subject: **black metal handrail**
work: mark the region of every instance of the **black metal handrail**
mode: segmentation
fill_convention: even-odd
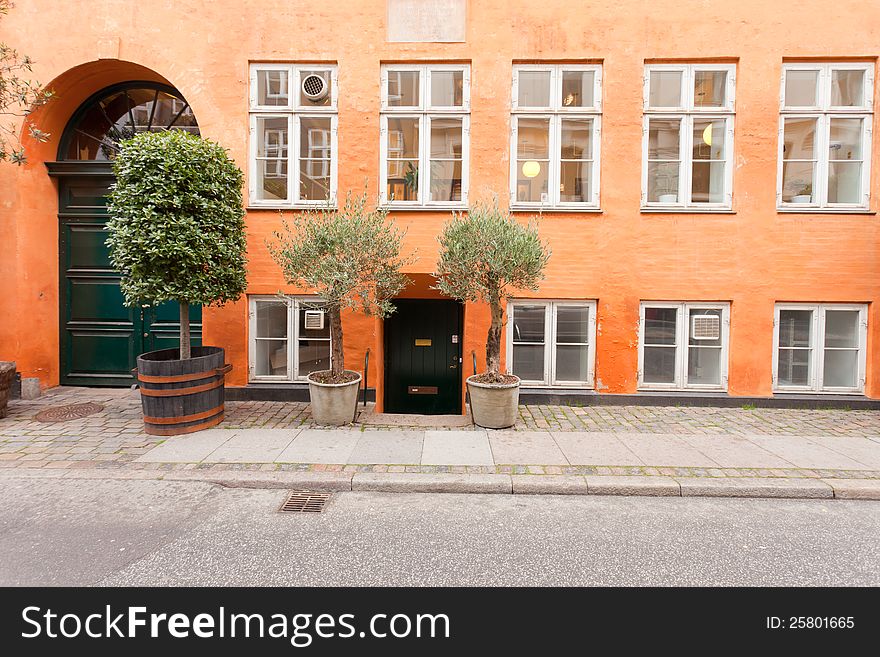
[[[365,407],[367,403],[367,394],[368,372],[369,357],[370,353],[370,349],[368,348],[365,354],[365,361],[364,368],[362,402],[363,406]]]

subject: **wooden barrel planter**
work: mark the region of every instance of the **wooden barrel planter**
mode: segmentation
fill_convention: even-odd
[[[224,377],[233,367],[224,363],[224,349],[217,347],[192,347],[192,359],[179,360],[179,349],[167,349],[145,353],[137,358],[138,368],[132,372],[139,381],[146,434],[167,436],[185,434],[211,427],[220,423],[224,415]]]
[[[11,394],[11,389],[15,379],[16,370],[16,366],[14,362],[0,361],[0,418],[6,417],[8,412],[8,401]]]

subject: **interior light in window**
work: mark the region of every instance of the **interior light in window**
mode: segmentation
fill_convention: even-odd
[[[563,101],[563,105],[567,106],[571,106],[574,101],[574,96],[572,93],[568,93],[565,97]]]
[[[705,144],[712,147],[712,138],[713,124],[709,123],[704,130],[702,134],[702,138]]]
[[[522,172],[525,177],[529,178],[533,178],[539,175],[541,168],[539,162],[535,161],[526,161],[522,167]]]

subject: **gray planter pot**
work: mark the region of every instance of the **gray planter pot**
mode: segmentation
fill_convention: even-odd
[[[513,426],[518,416],[518,405],[520,384],[519,379],[513,384],[485,384],[472,381],[473,377],[468,377],[467,382],[472,416],[475,423],[479,426],[487,428],[499,429]]]
[[[312,416],[315,422],[322,425],[340,426],[350,424],[354,419],[361,376],[358,372],[350,372],[358,376],[356,380],[340,384],[325,384],[316,382],[309,378],[309,387]]]

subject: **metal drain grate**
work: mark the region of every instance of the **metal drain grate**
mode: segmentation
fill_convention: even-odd
[[[307,491],[292,491],[286,500],[279,509],[279,513],[318,513],[322,512],[331,495],[330,493],[326,493]]]
[[[100,412],[104,410],[104,405],[91,402],[73,404],[61,406],[55,406],[44,409],[35,415],[34,420],[42,422],[61,422],[69,420],[83,418]]]

